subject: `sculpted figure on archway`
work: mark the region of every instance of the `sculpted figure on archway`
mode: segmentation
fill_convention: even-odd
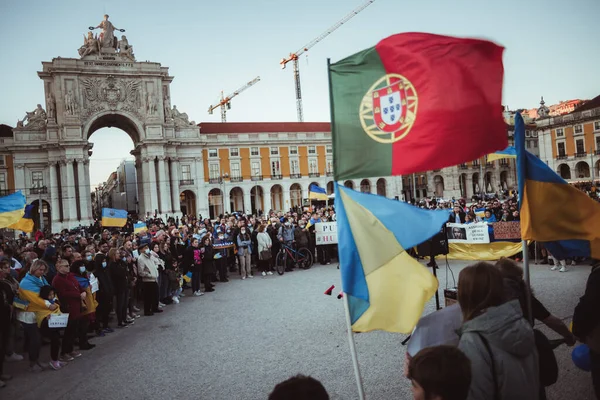
[[[84,35],[84,43],[78,50],[79,54],[82,58],[88,55],[93,54],[98,54],[100,50],[100,44],[98,38],[94,36],[91,30],[88,34],[87,39]]]
[[[98,26],[94,27],[89,27],[90,30],[98,29],[102,29],[99,39],[101,48],[111,48],[115,49],[117,47],[117,43],[115,39],[114,32],[116,30],[121,32],[125,32],[125,30],[116,28],[109,20],[109,15],[105,14],[104,19]]]

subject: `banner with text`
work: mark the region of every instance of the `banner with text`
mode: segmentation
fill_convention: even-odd
[[[490,241],[488,224],[484,222],[465,224],[447,223],[446,226],[446,231],[449,244],[450,243],[475,243],[473,244],[489,243]]]
[[[497,222],[492,224],[493,227],[494,237],[495,240],[508,240],[521,239],[521,230],[520,221],[514,221],[510,222]]]
[[[315,224],[315,235],[316,245],[329,245],[338,243],[337,234],[337,222],[320,222]]]

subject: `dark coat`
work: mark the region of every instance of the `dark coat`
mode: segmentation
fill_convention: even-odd
[[[459,212],[460,223],[464,224],[465,222],[466,215],[463,211]],[[455,223],[455,214],[453,211],[448,218],[448,223]]]
[[[190,245],[185,251],[184,254],[183,262],[185,267],[187,271],[196,272],[197,272],[201,271],[202,265],[203,264],[196,264],[194,258],[194,250],[198,250],[200,248],[196,248]]]
[[[128,267],[126,263],[121,260],[110,263],[107,268],[109,272],[115,292],[123,292],[127,289],[128,279]]]
[[[97,293],[97,300],[100,302],[111,302],[113,297],[115,293],[111,277],[109,272],[110,264],[104,269],[100,264],[99,268],[95,268],[94,275],[97,277],[99,285],[99,289]]]
[[[203,266],[203,275],[211,274],[216,274],[216,269],[214,257],[215,253],[212,245],[202,247],[204,248],[204,253],[202,254]]]
[[[77,319],[81,317],[81,293],[85,291],[80,286],[73,273],[69,273],[65,275],[57,274],[54,278],[52,283],[60,302],[61,311],[65,313],[69,313],[69,319]]]

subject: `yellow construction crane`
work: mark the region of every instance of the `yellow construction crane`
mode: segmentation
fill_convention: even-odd
[[[260,81],[260,77],[258,75],[256,78],[246,84],[230,94],[224,97],[224,91],[221,91],[221,96],[220,100],[217,104],[209,106],[208,113],[212,116],[214,109],[221,107],[221,122],[226,122],[226,114],[227,110],[231,109],[231,100],[242,92]]]
[[[298,60],[299,56],[321,41],[355,16],[375,1],[376,0],[369,0],[362,5],[352,11],[343,18],[320,35],[294,53],[292,53],[287,57],[282,59],[280,62],[282,69],[285,69],[287,63],[293,62],[293,66],[295,86],[297,111],[298,122],[304,122],[300,79]]]

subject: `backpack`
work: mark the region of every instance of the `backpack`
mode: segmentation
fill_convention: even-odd
[[[548,339],[541,331],[534,329],[534,336],[536,348],[538,353],[539,371],[539,380],[542,386],[546,387],[552,385],[557,382],[558,376],[558,367],[555,355],[552,347]]]

